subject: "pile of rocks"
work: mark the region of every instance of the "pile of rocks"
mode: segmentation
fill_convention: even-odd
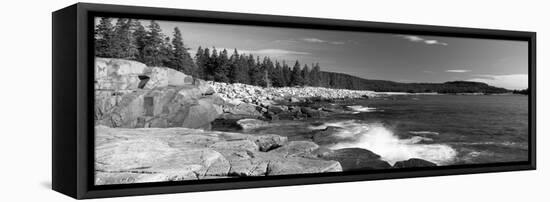
[[[344,99],[367,98],[376,96],[375,91],[365,91],[341,89],[335,89],[320,87],[279,87],[281,88],[274,87],[266,88],[262,87],[237,83],[232,84],[208,81],[217,93],[219,93],[221,97],[236,103],[241,102],[260,104],[267,100],[285,100],[298,102],[298,101],[309,98],[338,99]]]
[[[228,114],[239,115],[245,115],[253,117],[264,117],[271,120],[278,119],[301,119],[310,117],[317,118],[325,116],[331,112],[342,112],[345,110],[335,109],[329,109],[321,107],[314,102],[319,101],[324,101],[344,99],[349,99],[368,98],[376,96],[376,93],[372,91],[363,91],[340,89],[334,89],[319,87],[296,87],[266,88],[262,87],[237,83],[232,84],[208,81],[220,98],[224,99],[223,111]],[[318,106],[310,106],[311,103]]]

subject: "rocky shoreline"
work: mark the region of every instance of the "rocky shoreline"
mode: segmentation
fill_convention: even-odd
[[[149,67],[137,62],[119,59],[96,58],[95,69],[95,140],[95,156],[96,184],[114,184],[237,177],[245,177],[346,171],[355,170],[400,168],[407,167],[435,166],[435,164],[419,159],[412,159],[391,165],[369,150],[358,148],[349,148],[334,150],[323,147],[319,143],[330,140],[332,132],[339,128],[327,128],[315,131],[311,139],[290,142],[286,136],[270,134],[244,134],[248,130],[264,126],[273,121],[284,120],[316,119],[340,113],[357,113],[354,108],[348,108],[334,103],[354,99],[367,99],[377,96],[373,91],[357,91],[316,87],[266,88],[241,84],[231,84],[203,81],[165,67]],[[237,132],[212,131],[212,125],[227,124],[239,127]]]
[[[318,173],[363,170],[437,166],[433,163],[419,159],[413,159],[397,162],[392,166],[388,162],[381,160],[380,156],[368,150],[359,148],[349,148],[334,150],[324,148],[311,141],[288,141],[287,137],[276,135],[260,135],[214,131],[208,131],[200,129],[178,128],[140,128],[130,129],[96,126],[95,165],[95,185],[138,183],[170,181],[195,180],[226,178]]]
[[[346,109],[330,103],[348,101],[356,99],[368,99],[378,96],[374,91],[364,91],[341,89],[334,89],[319,87],[282,87],[278,88],[274,87],[268,88],[237,83],[231,84],[208,81],[207,83],[211,85],[218,96],[223,100],[222,110],[224,113],[221,118],[228,120],[246,118],[255,118],[272,121],[277,120],[298,120],[310,118],[319,118],[329,116],[335,113],[355,113],[350,109]]]

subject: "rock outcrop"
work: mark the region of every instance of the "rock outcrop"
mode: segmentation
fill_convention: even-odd
[[[96,58],[95,71],[96,75],[95,82],[95,119],[97,124],[106,125],[112,127],[134,128],[153,127],[157,128],[174,127],[199,128],[210,129],[210,123],[221,115],[223,100],[216,95],[211,85],[205,82],[171,69],[162,67],[148,67],[141,63],[122,59],[116,59]]]
[[[147,89],[153,89],[159,87],[188,85],[193,83],[193,77],[184,74],[173,69],[162,67],[149,67],[142,63],[130,60],[110,58],[95,58],[95,88],[99,90],[124,90]]]
[[[412,158],[404,161],[400,161],[396,162],[393,166],[393,168],[403,168],[420,167],[434,167],[438,165],[434,163],[426,160],[416,158]]]
[[[334,160],[340,162],[342,167],[343,171],[364,170],[383,169],[387,169],[392,167],[389,163],[380,159],[380,156],[368,150],[359,148],[346,148],[344,149],[340,149],[323,153],[321,156],[322,159],[330,160]]]
[[[221,178],[243,176],[257,176],[333,172],[339,172],[343,169],[338,161],[319,159],[310,154],[319,147],[311,142],[287,142],[286,137],[275,135],[255,135],[199,130],[201,129],[177,128],[111,128],[104,126],[95,126],[95,133],[95,181],[95,185],[151,182]]]

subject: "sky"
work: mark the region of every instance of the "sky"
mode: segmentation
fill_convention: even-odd
[[[515,41],[414,35],[405,34],[375,33],[287,28],[275,27],[233,25],[206,23],[196,23],[165,21],[158,21],[165,35],[172,36],[174,27],[178,27],[182,31],[184,43],[193,54],[199,46],[206,47],[226,48],[231,54],[235,48],[241,53],[250,53],[261,57],[266,56],[292,64],[297,60],[302,64],[309,64],[319,62],[322,71],[340,72],[368,79],[390,80],[400,82],[428,82],[432,83],[461,80],[482,82],[495,86],[510,89],[525,89],[528,85],[528,43],[523,41]],[[142,25],[148,25],[150,21],[142,21]]]

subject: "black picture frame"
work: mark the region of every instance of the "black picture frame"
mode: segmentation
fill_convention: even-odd
[[[138,195],[250,188],[373,180],[433,176],[528,170],[536,170],[536,32],[528,32],[435,26],[328,19],[233,13],[161,8],[125,6],[83,3],[78,3],[54,12],[52,16],[53,23],[52,32],[53,49],[52,62],[53,87],[52,160],[52,189],[78,199]],[[94,104],[93,65],[94,59],[93,50],[93,20],[94,16],[105,16],[178,21],[249,25],[355,31],[364,32],[399,33],[492,39],[519,40],[528,42],[529,84],[529,160],[525,162],[518,162],[414,168],[333,173],[292,175],[282,176],[270,176],[255,178],[219,179],[196,181],[171,182],[94,186],[94,174],[94,125],[93,116]]]

